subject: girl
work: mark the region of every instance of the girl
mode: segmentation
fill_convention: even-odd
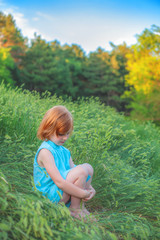
[[[69,137],[73,129],[73,119],[71,113],[63,106],[55,106],[47,111],[43,118],[38,130],[37,135],[43,142],[39,148],[36,154],[34,162],[34,182],[36,187],[42,194],[48,198],[53,202],[57,203],[62,201],[70,208],[71,215],[77,218],[82,218],[90,214],[87,210],[84,205],[84,201],[88,201],[95,195],[95,191],[91,184],[93,173],[93,169],[91,165],[86,163],[76,166],[71,158],[69,150],[62,146]],[[80,206],[81,200],[83,200],[82,208]],[[59,197],[62,196],[62,199]]]

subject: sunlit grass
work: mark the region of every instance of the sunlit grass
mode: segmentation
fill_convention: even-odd
[[[65,101],[55,96],[52,97],[46,92],[42,99],[38,93],[23,92],[19,89],[15,90],[5,88],[2,83],[0,87],[0,95],[1,113],[0,118],[1,130],[1,158],[0,162],[1,170],[5,176],[1,175],[1,190],[0,201],[2,221],[0,225],[0,235],[2,239],[104,239],[151,239],[155,240],[160,238],[160,225],[159,221],[160,215],[160,182],[159,178],[160,162],[159,158],[160,154],[159,141],[160,134],[159,129],[150,123],[142,124],[128,120],[124,116],[117,113],[114,110],[103,105],[96,99],[80,100],[74,103],[69,99]],[[36,137],[36,131],[43,115],[50,107],[61,104],[66,106],[71,111],[74,118],[74,131],[72,135],[65,145],[71,152],[73,160],[76,164],[84,162],[90,163],[94,168],[94,172],[93,185],[97,193],[93,200],[88,203],[88,208],[98,217],[98,222],[93,224],[81,223],[78,221],[73,221],[65,207],[52,204],[41,196],[32,190],[32,181],[33,163],[34,155],[40,142]]]

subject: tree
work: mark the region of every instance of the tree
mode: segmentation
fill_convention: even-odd
[[[107,83],[106,75],[107,71],[109,73],[110,68],[109,59],[109,53],[104,51],[104,50],[100,48],[95,52],[90,53],[90,54],[86,62],[86,65],[84,71],[84,75],[86,79],[85,84],[85,88],[84,90],[86,95],[91,96],[97,96],[101,98],[101,100],[106,101],[109,105],[109,101],[107,93],[108,88]]]
[[[131,53],[127,55],[128,60],[127,64],[127,68],[129,72],[126,78],[126,82],[130,87],[129,91],[126,91],[125,96],[128,96],[131,100],[129,106],[132,110],[131,115],[137,118],[151,120],[160,120],[159,102],[160,90],[160,28],[154,25],[153,25],[151,29],[145,29],[141,35],[137,35],[137,44],[133,45],[131,49]]]
[[[65,95],[65,94],[70,95],[72,91],[72,83],[70,77],[70,73],[67,64],[63,55],[63,51],[57,41],[48,43],[44,40],[42,40],[40,36],[35,35],[35,39],[32,39],[31,46],[26,53],[23,59],[21,66],[21,75],[22,83],[24,83],[26,88],[30,90],[35,90],[41,92],[48,90],[53,94],[57,94],[58,96]]]
[[[13,81],[12,75],[15,69],[15,64],[13,59],[10,54],[9,49],[1,48],[0,49],[0,82],[2,82],[2,81],[6,84],[11,84],[9,85],[14,86],[15,84],[14,79]]]
[[[114,48],[111,53],[107,52],[100,48],[97,51],[90,54],[88,59],[86,65],[84,72],[84,75],[86,79],[85,86],[86,84],[85,93],[86,95],[91,96],[98,96],[101,100],[103,102],[106,104],[116,108],[121,111],[123,109],[122,102],[121,98],[119,97],[123,94],[124,90],[124,75],[126,74],[125,67],[125,52],[127,48],[125,45],[121,50],[120,46],[116,47],[115,45],[112,45]]]
[[[64,58],[70,73],[70,76],[72,84],[72,90],[71,94],[74,100],[81,96],[84,96],[84,89],[83,80],[84,82],[83,68],[85,63],[86,57],[84,52],[81,48],[80,46],[73,44],[71,46],[67,45],[65,45],[62,47],[63,51],[63,56]]]
[[[128,70],[126,69],[127,61],[127,57],[126,57],[130,52],[130,48],[128,47],[127,46],[125,42],[122,44],[117,46],[112,43],[109,44],[113,47],[111,48],[113,48],[110,54],[112,70],[114,75],[114,79],[116,87],[116,91],[114,95],[112,97],[115,102],[116,105],[115,105],[118,110],[121,111],[126,111],[126,106],[127,102],[126,99],[123,99],[122,96],[127,88],[125,85],[125,77],[127,73],[128,75]]]
[[[22,58],[21,67],[20,65],[21,84],[23,83],[25,88],[29,89],[30,90],[36,90],[41,92],[47,90],[51,89],[50,86],[50,75],[52,79],[53,77],[54,72],[51,65],[52,63],[52,52],[51,48],[48,43],[47,44],[45,40],[42,40],[40,36],[35,35],[35,39],[32,40],[31,45],[28,49],[25,54]]]
[[[20,58],[24,53],[24,51],[26,47],[26,39],[22,36],[21,32],[16,26],[15,22],[13,18],[10,14],[6,16],[6,15],[1,12],[0,13],[0,47],[7,48],[9,48],[12,56],[17,64],[19,64],[21,60]]]

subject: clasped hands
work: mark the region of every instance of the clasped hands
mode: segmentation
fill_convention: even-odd
[[[90,185],[89,189],[86,189],[87,195],[86,193],[87,197],[81,200],[85,201],[83,202],[91,200],[94,196],[96,193],[95,189]]]

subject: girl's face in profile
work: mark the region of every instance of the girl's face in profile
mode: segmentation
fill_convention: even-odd
[[[70,135],[70,131],[65,134],[61,134],[60,132],[57,136],[55,132],[50,138],[50,140],[56,144],[56,145],[61,146],[65,143],[66,140],[67,142],[67,138],[68,139]]]

